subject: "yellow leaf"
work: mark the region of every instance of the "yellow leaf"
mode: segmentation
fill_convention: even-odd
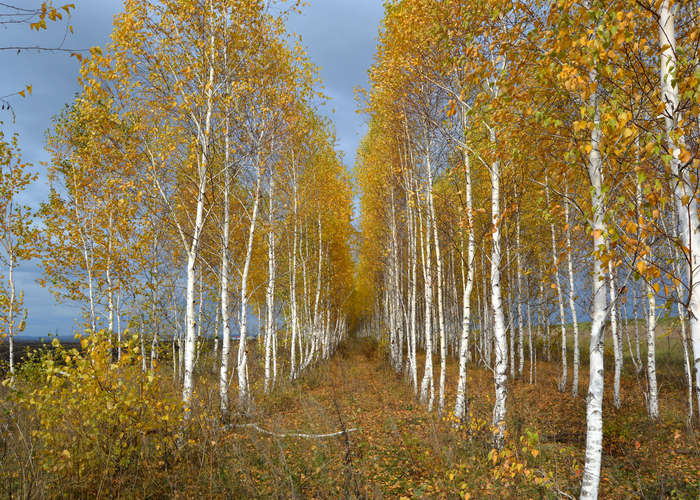
[[[679,158],[682,163],[687,163],[691,160],[692,156],[690,152],[688,150],[684,149],[683,149],[681,153]]]

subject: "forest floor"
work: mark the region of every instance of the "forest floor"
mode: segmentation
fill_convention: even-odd
[[[468,387],[471,413],[470,423],[456,427],[450,417],[457,383],[457,364],[449,357],[444,416],[438,414],[439,356],[435,356],[435,410],[431,412],[417,400],[406,377],[391,371],[385,349],[369,338],[352,338],[341,345],[333,359],[318,363],[293,383],[281,372],[276,389],[266,396],[260,386],[259,359],[251,359],[254,406],[245,416],[236,412],[228,426],[219,424],[217,381],[205,352],[196,384],[197,402],[183,441],[178,406],[180,385],[167,362],[160,365],[161,376],[143,375],[138,364],[128,360],[115,372],[117,379],[101,378],[99,364],[70,363],[80,384],[51,382],[48,387],[30,362],[21,367],[13,393],[1,387],[0,491],[12,498],[90,497],[169,498],[577,498],[584,462],[586,369],[582,369],[578,398],[557,391],[559,363],[537,361],[536,386],[528,383],[527,361],[524,380],[509,380],[506,447],[498,454],[492,449],[491,414],[494,396],[493,375],[488,369],[470,366]],[[622,383],[622,409],[612,406],[612,370],[606,370],[604,412],[604,447],[600,498],[698,498],[700,471],[699,433],[687,424],[687,395],[678,358],[665,358],[659,355],[660,419],[652,424],[646,415],[643,391],[644,376],[634,374],[629,362]],[[419,358],[419,378],[423,371],[423,357]],[[259,356],[257,349],[250,348],[252,358]],[[327,438],[314,435],[340,433]]]
[[[455,430],[449,418],[430,413],[415,398],[406,379],[393,373],[374,341],[360,338],[342,347],[337,356],[293,385],[286,385],[259,404],[257,423],[261,428],[279,433],[299,432],[320,434],[355,428],[346,435],[322,439],[269,436],[243,427],[226,436],[246,464],[240,471],[240,483],[247,491],[265,497],[331,498],[335,497],[401,498],[528,498],[577,496],[583,467],[586,425],[584,396],[573,399],[570,394],[557,392],[558,365],[539,361],[537,368],[537,386],[520,380],[509,384],[508,417],[509,440],[502,454],[492,453],[489,425],[493,398],[492,374],[486,369],[470,369],[469,383],[472,417],[471,425]],[[700,471],[700,450],[697,433],[687,426],[683,392],[665,383],[661,374],[661,417],[657,423],[649,423],[638,382],[634,377],[623,379],[623,407],[617,411],[606,396],[604,411],[604,447],[601,498],[698,498]],[[447,370],[446,416],[453,407],[457,366],[451,358]],[[587,374],[582,373],[580,393],[586,394]],[[606,394],[611,393],[612,381],[606,378]],[[440,377],[438,362],[434,378]]]

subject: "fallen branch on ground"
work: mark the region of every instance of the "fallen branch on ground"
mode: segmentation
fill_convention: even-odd
[[[284,434],[280,433],[276,433],[262,428],[255,423],[248,423],[246,424],[238,424],[234,427],[240,427],[251,428],[261,433],[281,438],[288,437],[308,438],[315,439],[326,438],[343,435],[352,432],[358,431],[360,429],[355,428],[324,434],[289,433]]]

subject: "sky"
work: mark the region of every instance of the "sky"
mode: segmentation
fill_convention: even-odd
[[[307,0],[302,14],[293,16],[288,23],[289,30],[300,35],[311,61],[319,67],[324,84],[324,93],[332,99],[321,111],[334,121],[337,134],[337,148],[343,152],[345,164],[352,169],[357,147],[366,130],[364,117],[356,113],[357,105],[354,98],[354,87],[367,85],[367,71],[373,61],[379,25],[384,11],[381,0]],[[40,178],[25,194],[25,202],[36,209],[48,195],[48,183],[42,163],[49,160],[44,148],[46,131],[54,117],[71,101],[78,90],[78,61],[66,54],[29,51],[0,51],[0,66],[2,73],[0,96],[11,94],[31,84],[33,88],[32,95],[24,99],[20,97],[11,98],[15,116],[14,124],[11,112],[1,111],[0,118],[5,135],[18,133],[24,160],[32,163]],[[56,333],[62,336],[70,336],[75,328],[75,319],[81,312],[77,305],[57,304],[51,293],[35,282],[42,274],[35,261],[22,264],[16,275],[18,289],[23,290],[29,314],[24,336],[35,337]],[[75,32],[66,38],[63,47],[79,49],[105,45],[109,39],[113,18],[121,9],[122,0],[72,0],[76,7],[70,20]],[[27,26],[0,26],[0,46],[31,45],[58,47],[64,37],[66,25],[58,23],[39,33],[29,30]],[[40,4],[40,0],[13,0],[15,5],[26,7]]]

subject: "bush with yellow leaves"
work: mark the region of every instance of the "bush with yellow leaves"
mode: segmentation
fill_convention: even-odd
[[[178,434],[182,420],[182,407],[176,395],[165,387],[167,377],[158,377],[154,372],[142,372],[136,336],[131,338],[123,345],[121,359],[113,358],[113,347],[106,332],[99,332],[80,338],[81,349],[64,349],[55,338],[53,352],[46,354],[41,361],[43,384],[32,384],[32,391],[16,391],[17,405],[33,413],[36,419],[31,435],[35,447],[34,456],[36,474],[42,474],[47,491],[59,492],[63,495],[88,497],[109,491],[113,495],[136,495],[140,492],[158,490],[157,484],[148,485],[143,482],[164,480],[176,453]]]

